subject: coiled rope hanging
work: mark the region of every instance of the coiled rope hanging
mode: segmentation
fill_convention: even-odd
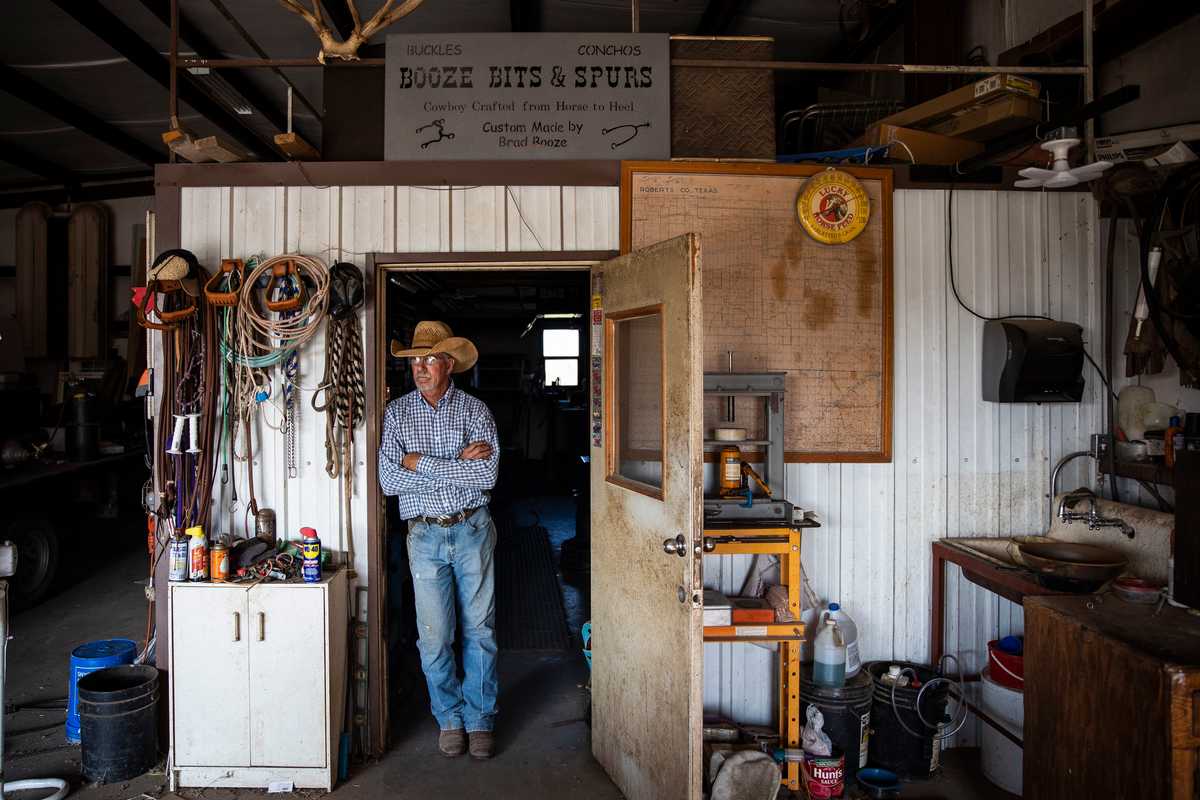
[[[364,283],[362,273],[355,265],[340,261],[330,269],[332,286],[326,337],[326,355],[325,372],[320,385],[311,398],[312,409],[326,414],[326,472],[332,478],[341,482],[343,492],[346,546],[351,572],[354,564],[353,532],[351,508],[353,492],[354,460],[354,429],[360,425],[365,416],[364,360],[360,325],[357,312],[364,302]]]
[[[344,460],[340,451],[342,445],[352,445],[354,428],[360,424],[365,415],[365,401],[363,348],[357,315],[344,319],[330,319],[327,330],[325,375],[312,400],[314,410],[326,413],[326,472],[333,479],[344,473],[348,480],[353,473],[352,451],[348,451]],[[319,399],[322,392],[326,396],[323,404]]]

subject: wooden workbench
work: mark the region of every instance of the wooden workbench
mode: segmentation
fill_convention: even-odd
[[[1182,609],[1167,607],[1156,615],[1154,605],[1130,604],[1110,594],[1025,598],[1025,646],[1024,797],[1030,800],[1061,800],[1065,798],[1154,798],[1158,800],[1193,800],[1197,795],[1196,773],[1200,751],[1200,618]]]

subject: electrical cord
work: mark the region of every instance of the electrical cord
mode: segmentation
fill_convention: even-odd
[[[1041,315],[1025,314],[994,316],[985,316],[976,311],[964,302],[957,288],[956,281],[953,254],[953,219],[952,208],[953,186],[948,190],[946,208],[947,232],[946,246],[949,282],[954,297],[959,306],[973,316],[982,321],[999,321],[1015,319],[1028,319],[1050,321],[1054,321],[1053,318]],[[1088,362],[1092,365],[1103,384],[1115,400],[1116,396],[1104,372],[1084,348],[1083,353]]]

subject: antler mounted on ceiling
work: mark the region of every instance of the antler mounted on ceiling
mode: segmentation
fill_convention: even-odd
[[[278,0],[284,8],[304,18],[319,38],[321,46],[317,59],[323,64],[327,56],[344,60],[356,60],[359,47],[378,31],[409,14],[422,4],[423,0],[406,0],[394,8],[395,0],[389,0],[363,25],[354,0],[346,0],[354,26],[350,36],[343,41],[339,41],[330,26],[325,21],[319,0],[312,0],[312,11],[305,8],[299,0]]]

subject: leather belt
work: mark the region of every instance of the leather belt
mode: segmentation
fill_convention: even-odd
[[[465,509],[449,515],[437,516],[418,516],[410,519],[409,522],[419,522],[446,527],[458,524],[468,519],[476,513],[482,506],[469,509]]]

